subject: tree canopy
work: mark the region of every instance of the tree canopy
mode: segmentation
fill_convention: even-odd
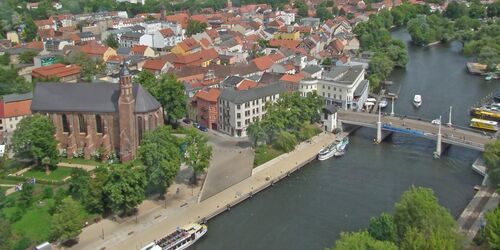
[[[499,140],[495,140],[494,142],[486,144],[485,146],[485,150],[483,154],[484,159],[486,164],[486,171],[488,175],[490,181],[494,185],[500,188],[500,142]]]
[[[188,22],[186,30],[186,35],[189,36],[205,31],[208,25],[206,24],[208,23],[201,22],[196,20],[190,19]]]
[[[140,167],[135,167],[128,165],[112,165],[106,181],[102,188],[104,197],[110,210],[116,214],[122,212],[127,215],[134,211],[137,205],[138,205],[145,199],[145,189],[147,182],[144,169]]]
[[[193,168],[194,177],[193,181],[196,182],[196,174],[202,173],[206,169],[209,167],[209,164],[212,157],[212,147],[208,143],[208,139],[205,135],[194,129],[190,129],[187,134],[183,141],[186,145],[184,157],[185,163]]]
[[[66,197],[68,198],[63,199],[61,204],[57,207],[57,211],[54,215],[53,219],[52,234],[53,239],[63,241],[70,240],[75,238],[81,233],[84,222],[84,219],[81,214],[81,207],[79,203],[70,197]]]
[[[361,250],[397,250],[397,246],[394,243],[386,241],[381,241],[377,240],[370,236],[369,232],[363,231],[358,232],[350,233],[341,233],[340,239],[335,242],[335,248],[329,250],[354,250],[352,249]]]
[[[500,249],[500,209],[498,206],[497,208],[485,214],[486,219],[486,223],[485,230],[486,238],[491,249],[495,249],[496,250]]]
[[[48,117],[36,114],[32,116],[23,118],[18,124],[17,129],[14,131],[12,139],[12,148],[17,157],[22,158],[28,157],[34,159],[39,167],[43,158],[47,157],[51,160],[51,164],[55,164],[58,160],[57,143],[54,137],[55,128],[52,122]]]

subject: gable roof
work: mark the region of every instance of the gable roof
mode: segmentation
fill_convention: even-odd
[[[238,104],[240,104],[260,98],[268,96],[286,92],[286,88],[281,83],[272,84],[263,86],[262,87],[252,88],[245,90],[237,90],[229,88],[223,89],[220,95],[220,98]]]
[[[272,58],[273,57],[268,56],[264,56],[260,57],[254,58],[252,62],[256,65],[259,70],[266,70],[270,68],[273,64],[274,62]]]
[[[221,92],[219,89],[213,88],[211,88],[207,91],[201,90],[196,93],[194,97],[198,99],[204,100],[210,102],[217,102],[219,96]]]
[[[114,113],[118,112],[118,100],[120,92],[120,88],[118,83],[101,82],[103,83],[39,83],[35,85],[31,110],[35,112],[91,112]],[[153,97],[140,85],[134,84],[132,89],[135,100],[135,113],[141,113],[158,110],[161,106],[160,103]]]
[[[79,74],[80,72],[80,66],[76,65],[66,65],[59,63],[41,67],[32,70],[32,76],[36,78],[37,77],[58,77],[58,78]]]
[[[156,58],[158,59],[154,59],[146,60],[143,66],[143,69],[154,70],[159,70],[163,69],[163,68],[167,62],[167,59],[163,58]]]

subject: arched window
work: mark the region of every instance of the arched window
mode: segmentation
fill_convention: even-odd
[[[101,116],[97,114],[96,116],[95,114],[96,125],[96,129],[97,133],[105,133],[103,132],[104,130],[104,126]]]
[[[137,119],[138,136],[139,143],[141,141],[143,134],[143,130],[144,124],[143,119],[140,115]]]
[[[87,133],[87,126],[83,115],[81,114],[78,115],[79,129],[80,133]]]
[[[66,115],[64,113],[62,116],[62,124],[63,132],[68,133],[70,132],[68,120]]]
[[[149,115],[149,130],[153,130],[155,126],[155,120],[153,115]]]

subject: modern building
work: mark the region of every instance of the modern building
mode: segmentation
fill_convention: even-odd
[[[330,71],[323,73],[321,79],[305,79],[300,82],[299,91],[303,97],[310,92],[315,91],[325,99],[325,105],[334,105],[345,110],[349,110],[360,111],[364,103],[368,97],[369,81],[365,79],[365,69],[360,66],[350,67],[342,66],[340,67],[335,67]]]
[[[219,109],[219,131],[237,137],[246,137],[247,135],[246,129],[251,123],[262,119],[262,118],[266,113],[266,104],[270,102],[276,102],[283,93],[287,92],[287,90],[280,82],[275,84],[265,85],[261,87],[257,87],[244,90],[239,90],[231,88],[227,88],[223,89],[219,97],[218,103]]]
[[[145,132],[155,129],[163,124],[163,113],[160,103],[145,90],[141,85],[132,83],[132,77],[127,67],[123,63],[120,72],[120,83],[105,82],[101,83],[75,83],[71,84],[39,83],[35,86],[31,108],[32,112],[47,115],[53,122],[56,128],[55,138],[58,142],[58,150],[66,152],[69,158],[73,157],[76,153],[82,153],[86,159],[90,158],[92,153],[102,148],[105,155],[116,153],[122,162],[133,160],[136,155],[137,148]]]
[[[33,94],[31,93],[20,94],[16,94],[4,95],[0,101],[0,131],[3,133],[10,133],[14,131],[17,127],[17,125],[21,119],[32,114],[30,108],[32,101]]]

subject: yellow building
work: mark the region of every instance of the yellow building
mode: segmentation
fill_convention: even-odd
[[[179,43],[174,47],[171,50],[171,52],[177,55],[185,55],[202,50],[200,45],[196,40],[192,38],[188,38]]]
[[[13,31],[8,31],[6,35],[7,35],[6,37],[11,43],[20,44],[20,42],[19,37],[17,33]]]
[[[296,40],[300,39],[300,32],[298,31],[294,32],[286,33],[277,33],[273,35],[273,39],[291,40]]]

